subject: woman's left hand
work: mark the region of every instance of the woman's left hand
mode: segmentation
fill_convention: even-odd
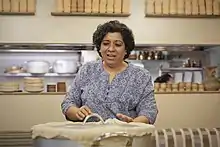
[[[130,117],[126,115],[119,113],[118,112],[117,116],[119,119],[125,122],[130,123],[128,122],[133,122],[133,118]]]

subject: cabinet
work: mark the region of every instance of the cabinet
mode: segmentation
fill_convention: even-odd
[[[0,0],[0,15],[34,15],[36,11],[36,0]]]
[[[67,88],[71,83],[81,65],[82,59],[82,52],[87,51],[94,51],[94,47],[92,45],[80,44],[10,44],[0,45],[0,92],[27,92],[27,89],[36,89],[32,91],[29,90],[28,92],[66,92]],[[50,85],[56,87],[54,91],[48,90]],[[27,82],[27,78],[29,79]]]
[[[19,88],[22,88],[24,83],[24,78],[29,77],[43,78],[45,83],[44,92],[47,92],[47,85],[57,85],[58,82],[66,82],[66,89],[68,89],[68,85],[71,84],[73,78],[75,78],[76,73],[60,74],[57,73],[52,70],[47,73],[41,74],[32,74],[27,72],[19,73],[4,73],[6,68],[13,66],[26,66],[25,61],[36,60],[45,60],[49,62],[51,67],[53,67],[53,63],[58,59],[60,60],[65,59],[70,59],[82,63],[82,61],[87,62],[91,61],[96,60],[99,56],[97,52],[92,44],[42,44],[38,43],[28,44],[18,44],[15,43],[11,44],[0,44],[0,82],[6,82],[8,81],[21,83]],[[196,73],[203,71],[203,66],[209,65],[209,53],[202,51],[193,51],[193,49],[198,50],[202,50],[203,46],[195,46],[191,47],[187,45],[177,46],[173,45],[166,46],[158,45],[136,44],[134,52],[131,53],[128,61],[148,69],[152,76],[153,80],[159,76],[159,72],[164,73],[166,72],[173,73],[197,72]],[[189,58],[197,63],[202,59],[202,66],[183,66],[182,62],[176,62],[171,64],[171,60],[175,58],[177,59],[187,59]],[[161,64],[164,66],[160,69]],[[163,54],[159,54],[161,50]],[[81,58],[85,56],[84,60]],[[187,67],[185,68],[179,68],[181,67]],[[169,50],[169,55],[168,52],[166,50]],[[0,86],[1,89],[1,83]]]
[[[193,18],[200,17],[198,18],[220,17],[220,1],[216,0],[146,0],[145,3],[145,16],[148,17],[182,17]]]
[[[55,0],[56,5],[55,10],[55,11],[51,13],[51,15],[56,16],[105,16],[124,17],[128,17],[130,14],[130,4],[131,0],[86,0]]]

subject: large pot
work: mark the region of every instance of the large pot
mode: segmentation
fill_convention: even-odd
[[[50,63],[46,61],[42,60],[30,60],[32,61],[27,61],[26,64],[26,69],[28,73],[37,74],[44,74],[49,72],[50,68]]]
[[[108,147],[142,147],[151,146],[151,135],[154,130],[154,126],[146,124],[138,123],[127,123],[114,119],[110,119],[104,122],[97,114],[93,114],[85,118],[84,122],[65,122],[49,123],[45,124],[37,125],[32,128],[32,137],[34,141],[34,147],[93,147],[103,147],[101,146]],[[99,118],[103,121],[97,122],[86,122],[89,118],[94,116]]]
[[[53,67],[53,71],[56,73],[62,74],[75,73],[77,72],[79,65],[80,64],[76,61],[72,60],[58,60],[54,62]]]

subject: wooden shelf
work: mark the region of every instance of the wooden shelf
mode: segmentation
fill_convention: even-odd
[[[188,71],[203,71],[203,68],[199,68],[194,67],[190,68],[162,68],[159,70],[164,71],[185,71],[183,72]]]
[[[23,73],[13,74],[7,73],[3,73],[5,74],[0,74],[0,77],[74,77],[77,75],[75,74],[63,74],[51,73],[41,74],[37,74]]]
[[[51,15],[54,16],[98,16],[113,17],[127,17],[131,15],[129,14],[115,13],[90,13],[76,12],[69,13],[65,12],[52,12]]]
[[[0,92],[0,95],[64,95],[67,93],[65,92],[41,92],[37,93],[21,92]],[[191,91],[193,92],[155,92],[156,96],[158,94],[220,94],[220,91],[199,91],[195,92]]]
[[[146,14],[145,17],[151,17],[162,18],[160,17],[167,18],[220,18],[220,15],[185,15],[171,14]]]
[[[0,0],[0,15],[35,15],[36,7],[36,0]]]
[[[130,16],[130,6],[131,0],[106,0],[55,0],[56,4],[55,10],[52,12],[51,13],[52,16],[90,16],[109,17],[126,17]]]
[[[145,17],[161,17],[180,18],[220,18],[220,1],[216,0],[145,0]]]
[[[36,92],[32,92],[34,93],[28,92],[22,91],[24,92],[0,92],[0,95],[64,95],[67,93],[65,92],[38,92],[40,93]]]
[[[185,91],[183,92],[155,92],[155,94],[220,94],[220,91],[197,91],[195,92],[191,91],[189,92]]]
[[[0,15],[22,15],[31,16],[36,14],[33,12],[0,12]]]

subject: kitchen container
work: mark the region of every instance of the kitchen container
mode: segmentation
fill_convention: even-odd
[[[114,11],[114,0],[107,0],[107,13],[113,13]]]
[[[85,4],[84,2],[86,1],[83,0],[77,0],[77,12],[85,12],[85,6],[84,8]],[[71,1],[72,0],[70,0],[70,1]]]
[[[166,92],[166,89],[161,89],[160,87],[159,92]]]
[[[99,13],[99,3],[100,5],[99,1],[100,0],[92,0],[92,13]]]
[[[160,83],[154,83],[154,87],[155,89],[159,89],[160,87]]]
[[[36,0],[28,0],[27,3],[27,11],[33,13],[36,11]]]
[[[57,87],[55,83],[51,83],[47,84],[47,92],[56,92]]]
[[[80,65],[78,61],[67,59],[69,60],[56,60],[53,65],[53,70],[55,73],[62,74],[67,74],[76,73]]]
[[[5,73],[15,74],[20,73],[25,73],[26,71],[23,67],[17,66],[10,66],[12,67],[7,67],[4,72]]]
[[[166,92],[172,92],[172,89],[170,88],[166,88]]]
[[[84,4],[85,9],[85,13],[91,13],[92,9],[92,0],[85,0],[85,6]],[[77,0],[73,0],[71,1],[75,1]],[[100,8],[101,10],[101,7]]]
[[[154,126],[152,125],[134,122],[130,123],[126,123],[115,119],[109,119],[104,122],[102,118],[97,114],[91,114],[85,118],[84,122],[72,122],[68,121],[64,122],[55,122],[43,124],[36,125],[32,127],[32,135],[33,143],[34,147],[93,147],[142,147],[151,146],[151,135],[154,130]],[[92,117],[98,118],[101,121],[97,122],[86,122]]]
[[[173,92],[178,92],[178,89],[177,88],[173,88],[172,91]],[[185,89],[182,89],[179,91],[183,90]]]
[[[58,82],[57,85],[57,92],[66,92],[66,83],[64,82]]]
[[[127,14],[131,13],[130,12],[131,1],[129,0],[123,0],[122,5],[122,13]]]
[[[64,12],[66,13],[70,13],[71,9],[71,0],[63,0],[63,7],[64,5],[63,9],[64,7]]]
[[[42,60],[30,60],[32,61],[27,61],[26,66],[27,71],[28,73],[37,74],[44,74],[49,72],[50,67],[50,63],[46,61]]]
[[[19,12],[19,4],[20,4],[19,0],[12,0],[11,3],[11,12]]]
[[[166,83],[161,83],[160,86],[161,89],[166,89]]]
[[[122,8],[122,0],[115,0],[114,3],[114,13],[118,14],[122,13],[121,6]]]

